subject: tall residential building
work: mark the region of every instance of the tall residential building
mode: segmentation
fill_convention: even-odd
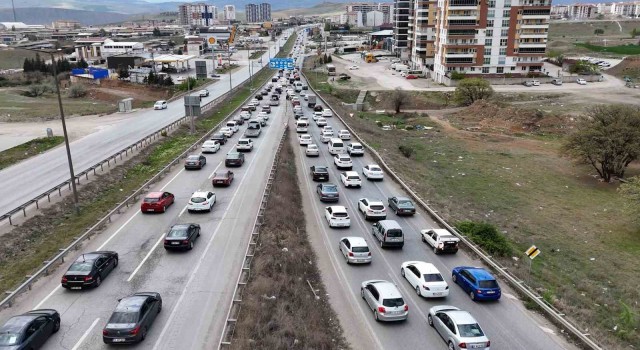
[[[245,7],[246,21],[249,23],[255,23],[260,22],[271,21],[271,5],[267,3],[263,3],[259,4],[247,4]]]
[[[391,23],[394,4],[392,3],[375,3],[360,2],[356,3],[350,3],[346,5],[346,13],[355,12],[360,12],[363,19],[363,26],[378,26],[384,23]],[[368,15],[370,13],[374,11],[382,13],[382,20],[380,21],[378,16],[374,16],[372,17]],[[372,18],[372,23],[368,23],[367,20],[370,17]],[[374,24],[373,22],[374,18],[376,23]]]
[[[223,19],[228,21],[235,20],[236,20],[236,16],[235,7],[234,5],[225,5],[224,8],[224,17]]]
[[[568,6],[568,17],[574,19],[586,19],[596,17],[598,10],[597,6],[593,4],[586,4],[576,3]]]
[[[412,11],[413,4],[413,0],[395,0],[393,11],[392,21],[394,29],[392,50],[401,58],[407,60],[409,59],[409,18]]]
[[[436,19],[435,56],[432,77],[441,84],[445,75],[454,71],[470,75],[501,74],[526,75],[530,72],[541,72],[543,64],[542,60],[545,55],[550,16],[551,0],[438,0]]]
[[[194,26],[208,26],[213,25],[218,16],[218,11],[216,6],[204,4],[205,3],[188,3],[179,5],[179,16],[180,24]]]
[[[409,17],[409,58],[412,69],[427,71],[428,70],[433,70],[433,66],[435,53],[435,41],[436,31],[435,27],[437,10],[437,0],[416,0],[412,2],[411,13]]]

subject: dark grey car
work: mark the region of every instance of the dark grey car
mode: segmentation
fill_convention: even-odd
[[[103,329],[103,342],[107,344],[118,344],[137,343],[143,341],[146,337],[148,331],[162,308],[162,300],[159,293],[151,292],[139,292],[127,297],[120,299],[106,326]]]
[[[15,316],[9,319],[0,329],[0,349],[7,350],[24,350],[37,349],[43,346],[50,336],[58,331],[60,327],[60,315],[56,310],[50,309],[39,309],[30,311],[24,314]]]
[[[170,230],[165,237],[164,242],[164,248],[168,250],[173,249],[185,249],[189,250],[193,249],[194,242],[200,235],[200,224],[177,224],[172,226]]]

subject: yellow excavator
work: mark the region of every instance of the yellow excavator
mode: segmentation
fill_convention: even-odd
[[[365,62],[368,63],[374,63],[378,61],[374,56],[372,53],[367,53],[365,56]]]
[[[237,24],[234,24],[232,27],[232,28],[229,39],[228,40],[228,44],[230,45],[234,42],[237,29]]]

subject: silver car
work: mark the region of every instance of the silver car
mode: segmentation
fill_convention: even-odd
[[[373,310],[375,321],[405,321],[408,317],[408,306],[403,299],[401,294],[393,283],[383,280],[371,280],[362,282],[361,287],[361,295],[368,305]]]
[[[441,336],[447,344],[449,350],[472,349],[479,349],[490,350],[490,341],[485,334],[475,319],[466,311],[461,310],[453,306],[442,305],[432,307],[429,311],[428,318],[428,322]]]
[[[371,252],[366,242],[363,238],[359,237],[344,237],[340,239],[339,249],[344,257],[347,264],[355,263],[358,264],[362,264],[371,263],[372,259]]]

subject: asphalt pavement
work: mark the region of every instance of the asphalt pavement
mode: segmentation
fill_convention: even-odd
[[[80,172],[166,125],[185,116],[185,111],[182,98],[170,103],[166,110],[144,109],[131,113],[131,117],[118,123],[113,124],[75,141],[70,144],[75,173]],[[65,147],[58,147],[49,151],[30,158],[13,166],[0,171],[0,181],[3,185],[0,191],[0,216],[40,194],[69,179],[69,171]],[[220,96],[229,90],[229,74],[224,74],[218,81],[207,87],[211,95],[202,99],[202,105]],[[232,73],[231,82],[234,87],[249,79],[249,66],[244,66]],[[271,57],[277,53],[276,42],[269,48]],[[265,52],[262,58],[262,65],[267,65],[269,53]],[[284,35],[278,39],[280,47],[285,44]],[[257,73],[259,63],[254,60],[254,69]]]
[[[202,170],[185,170],[178,166],[150,191],[169,191],[175,195],[177,202],[161,214],[141,214],[138,202],[117,218],[100,234],[86,243],[77,253],[101,250],[113,250],[119,253],[119,265],[98,288],[80,291],[69,291],[60,287],[60,278],[68,268],[70,260],[44,278],[34,284],[32,290],[20,296],[13,307],[0,311],[0,325],[11,316],[37,308],[52,308],[61,312],[61,329],[48,340],[43,349],[102,349],[107,347],[102,340],[102,330],[117,303],[118,299],[136,292],[159,292],[163,299],[163,309],[150,330],[145,341],[136,348],[143,349],[211,349],[216,348],[225,324],[226,315],[260,203],[256,198],[264,189],[267,179],[263,174],[268,174],[278,144],[283,134],[285,121],[285,105],[273,108],[266,128],[259,138],[254,139],[254,150],[246,154],[245,164],[238,168],[231,168],[236,177],[230,187],[213,189],[211,179],[215,171],[227,171],[223,160],[246,128],[246,122],[240,129],[216,154],[206,154],[207,164]],[[166,252],[162,244],[164,235],[172,225],[178,223],[197,223],[201,225],[201,237],[197,240],[193,250],[182,252]],[[185,206],[195,190],[211,190],[216,193],[217,201],[211,213],[188,213]]]
[[[526,350],[539,349],[574,349],[558,333],[551,323],[527,310],[512,289],[502,282],[503,297],[497,302],[475,302],[458,286],[451,281],[451,270],[457,266],[482,266],[481,262],[462,250],[454,255],[437,255],[420,239],[420,229],[439,228],[423,209],[412,217],[398,217],[387,209],[387,219],[396,220],[404,230],[405,244],[403,249],[382,249],[371,233],[372,222],[365,221],[357,209],[357,201],[361,198],[377,199],[386,204],[387,198],[396,195],[406,195],[388,175],[382,182],[367,181],[362,174],[363,165],[376,164],[367,152],[363,157],[353,157],[353,170],[358,172],[363,180],[362,188],[346,188],[340,181],[339,175],[342,170],[336,168],[325,144],[320,141],[320,128],[311,119],[309,133],[321,150],[320,157],[305,157],[304,146],[299,146],[296,137],[292,141],[295,145],[298,169],[307,220],[307,229],[312,243],[317,252],[322,275],[328,290],[330,300],[340,319],[347,338],[355,349],[417,349],[429,344],[429,349],[447,349],[446,345],[437,333],[427,325],[428,309],[435,305],[452,305],[470,312],[478,321],[490,339],[492,349]],[[405,322],[393,324],[379,323],[374,320],[373,314],[360,296],[361,282],[373,279],[383,279],[396,283],[409,307],[409,319]],[[414,260],[434,263],[450,286],[450,295],[443,299],[426,299],[418,296],[407,281],[400,274],[401,262]],[[338,249],[339,239],[346,236],[357,236],[365,238],[372,252],[373,264],[361,266],[347,265]],[[327,165],[330,170],[330,182],[339,186],[340,201],[334,204],[320,202],[315,191],[317,183],[312,181],[309,170],[311,165]],[[329,228],[324,215],[324,208],[331,205],[342,205],[347,207],[351,220],[351,227],[346,229]],[[336,133],[346,127],[336,118],[326,118]],[[305,115],[311,116],[313,112],[302,101]],[[358,141],[353,139],[346,143]]]

